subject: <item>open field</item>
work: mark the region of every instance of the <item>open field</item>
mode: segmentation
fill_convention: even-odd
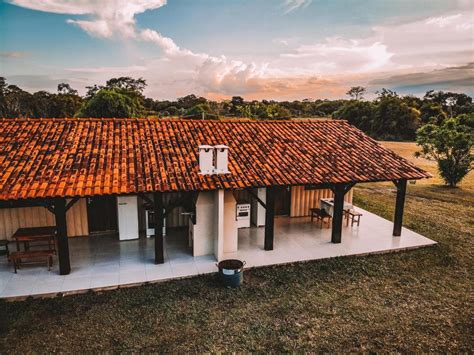
[[[466,352],[474,350],[474,253],[472,244],[474,233],[474,200],[472,173],[459,189],[444,188],[434,179],[408,186],[404,225],[440,243],[434,247],[392,254],[341,258],[283,266],[246,270],[244,287],[234,290],[221,288],[212,275],[96,294],[92,293],[70,297],[10,303],[0,301],[0,353],[49,352],[55,351],[74,352],[114,350],[119,351],[272,351],[411,351]],[[392,218],[395,196],[393,184],[362,184],[356,188],[355,204],[388,218]],[[437,171],[433,163],[410,159],[414,146],[410,143],[389,143],[383,143],[433,173]]]
[[[417,186],[418,184],[425,185],[442,185],[443,182],[438,173],[437,166],[436,162],[422,158],[418,158],[414,157],[414,153],[419,150],[415,142],[393,142],[385,141],[381,142],[383,146],[394,151],[398,154],[414,164],[429,172],[433,175],[432,179],[417,181]],[[474,175],[472,171],[460,184],[459,187],[473,191],[474,189]]]

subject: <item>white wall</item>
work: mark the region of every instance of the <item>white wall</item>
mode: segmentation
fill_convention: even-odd
[[[224,231],[225,233],[224,224],[224,190],[218,190],[214,192],[214,255],[218,261],[222,260],[224,251]]]
[[[217,260],[221,260],[223,256],[224,252],[232,252],[237,251],[238,245],[238,227],[236,217],[236,201],[233,195],[232,191],[216,190],[218,191],[202,192],[199,193],[196,205],[196,224],[189,223],[190,241],[192,238],[193,252],[193,256],[211,255],[215,255]]]
[[[224,253],[232,252],[236,252],[238,249],[238,222],[236,219],[236,201],[232,191],[225,191],[224,196]]]
[[[209,191],[207,192],[200,192],[196,204],[196,224],[189,223],[189,227],[190,237],[193,241],[193,255],[195,256],[210,255],[214,253],[214,212],[215,214],[214,205],[214,191]]]

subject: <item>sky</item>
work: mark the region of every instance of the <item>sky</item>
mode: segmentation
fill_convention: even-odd
[[[60,82],[66,82],[83,94],[86,86],[105,83],[108,78],[122,76],[143,77],[148,84],[145,94],[156,99],[172,99],[192,93],[219,100],[238,95],[248,99],[270,99],[279,100],[343,98],[350,86],[367,86],[369,97],[382,88],[388,88],[403,94],[423,95],[428,89],[461,92],[474,96],[474,0],[163,0],[0,0],[0,76],[28,91],[48,90],[54,92]]]

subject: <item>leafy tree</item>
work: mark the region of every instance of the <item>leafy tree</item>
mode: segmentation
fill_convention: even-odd
[[[169,106],[165,109],[166,110],[160,111],[163,116],[179,116],[181,113],[180,109],[175,106]]]
[[[84,104],[76,116],[81,117],[92,117],[96,118],[107,117],[115,117],[120,118],[139,117],[142,113],[143,107],[138,97],[139,96],[131,96],[116,90],[105,89],[101,89],[90,99],[86,102]]]
[[[421,120],[422,124],[431,123],[439,125],[447,119],[448,117],[441,104],[428,101],[423,103],[420,109],[421,116]]]
[[[336,111],[342,107],[345,104],[346,100],[317,100],[314,104],[312,111],[313,115],[320,116],[330,116]]]
[[[142,93],[146,86],[146,82],[143,78],[136,79],[129,77],[120,77],[109,79],[105,86],[95,85],[87,87],[86,101],[77,114],[78,117],[139,117],[145,112],[145,108],[143,104],[145,102],[145,98]]]
[[[272,103],[266,106],[266,117],[261,117],[263,118],[276,119],[282,119],[289,118],[291,117],[291,113],[289,110],[282,106],[277,103]]]
[[[241,105],[236,107],[237,112],[239,113],[241,117],[244,117],[248,118],[255,119],[259,117],[260,105],[262,104],[249,103],[251,104],[247,104]]]
[[[450,118],[451,117],[466,113],[467,114],[474,112],[474,106],[472,100],[472,98],[467,95],[462,93],[458,93],[438,91],[430,90],[425,94],[424,99],[426,101],[435,103],[441,105],[444,111],[450,114]]]
[[[446,120],[439,126],[432,124],[428,124],[418,129],[416,141],[421,148],[415,155],[420,156],[437,161],[439,172],[445,183],[451,187],[455,187],[472,169],[473,156],[472,151],[474,140],[474,115],[463,115],[450,119]]]
[[[41,118],[56,117],[56,116],[52,114],[52,111],[56,95],[49,93],[45,91],[37,91],[32,96],[32,115],[37,118]]]
[[[239,108],[240,107],[244,106],[245,104],[244,98],[243,98],[239,96],[233,96],[231,99],[229,104],[227,108],[228,112],[229,113],[235,115],[239,114],[240,113]]]
[[[235,107],[236,107],[240,106],[244,104],[244,99],[242,97],[238,96],[233,96],[231,99],[231,104]]]
[[[212,111],[208,103],[200,103],[187,110],[185,115],[188,116],[194,116],[198,118],[202,118],[202,114],[209,114],[213,115],[210,117],[218,117]],[[209,115],[206,117],[209,118]]]
[[[347,91],[346,95],[350,96],[352,98],[350,99],[358,100],[362,100],[363,98],[363,96],[366,92],[366,88],[365,88],[361,86],[354,86],[356,87],[351,87],[350,90]]]
[[[78,95],[78,91],[74,89],[72,89],[68,83],[62,83],[58,84],[57,90],[59,94],[68,95]]]
[[[191,94],[177,99],[176,106],[177,106],[186,110],[187,110],[199,104],[203,104],[208,102],[207,101],[204,97],[199,97],[193,94]]]
[[[120,90],[129,91],[142,94],[147,85],[145,80],[142,78],[135,79],[130,77],[121,77],[109,79],[106,83],[105,88],[113,90]]]
[[[371,130],[374,112],[374,106],[371,102],[365,101],[360,101],[352,100],[346,102],[340,109],[333,113],[333,117],[337,119],[346,119],[349,123],[366,132],[371,132]]]
[[[371,134],[379,139],[412,140],[416,137],[416,130],[420,125],[420,112],[415,108],[408,106],[396,92],[390,90],[384,89],[379,93],[379,96],[375,103],[372,124],[370,130]]]
[[[85,97],[87,100],[91,98],[100,91],[103,87],[96,84],[92,85],[94,86],[86,86],[87,91]]]
[[[67,94],[62,94],[54,95],[53,102],[51,103],[52,107],[50,109],[51,117],[55,117],[59,118],[64,117],[74,117],[81,107],[83,103],[83,98],[76,94],[71,93]]]
[[[29,93],[21,89],[15,85],[8,85],[4,77],[0,77],[0,117],[7,117],[11,118],[20,117],[33,117],[33,96]]]

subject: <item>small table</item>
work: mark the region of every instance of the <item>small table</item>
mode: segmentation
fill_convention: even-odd
[[[29,250],[30,243],[48,242],[43,244],[37,244],[34,246],[40,246],[47,245],[49,251],[56,253],[56,226],[47,226],[45,227],[36,227],[20,228],[14,233],[12,237],[16,242],[17,247],[17,251],[21,251],[20,243],[24,243],[24,249],[25,251]]]
[[[349,218],[351,221],[351,228],[356,222],[358,227],[360,224],[360,218],[362,215],[363,214],[359,212],[354,210],[346,210],[344,211],[346,218],[346,224],[348,227],[349,223]]]

